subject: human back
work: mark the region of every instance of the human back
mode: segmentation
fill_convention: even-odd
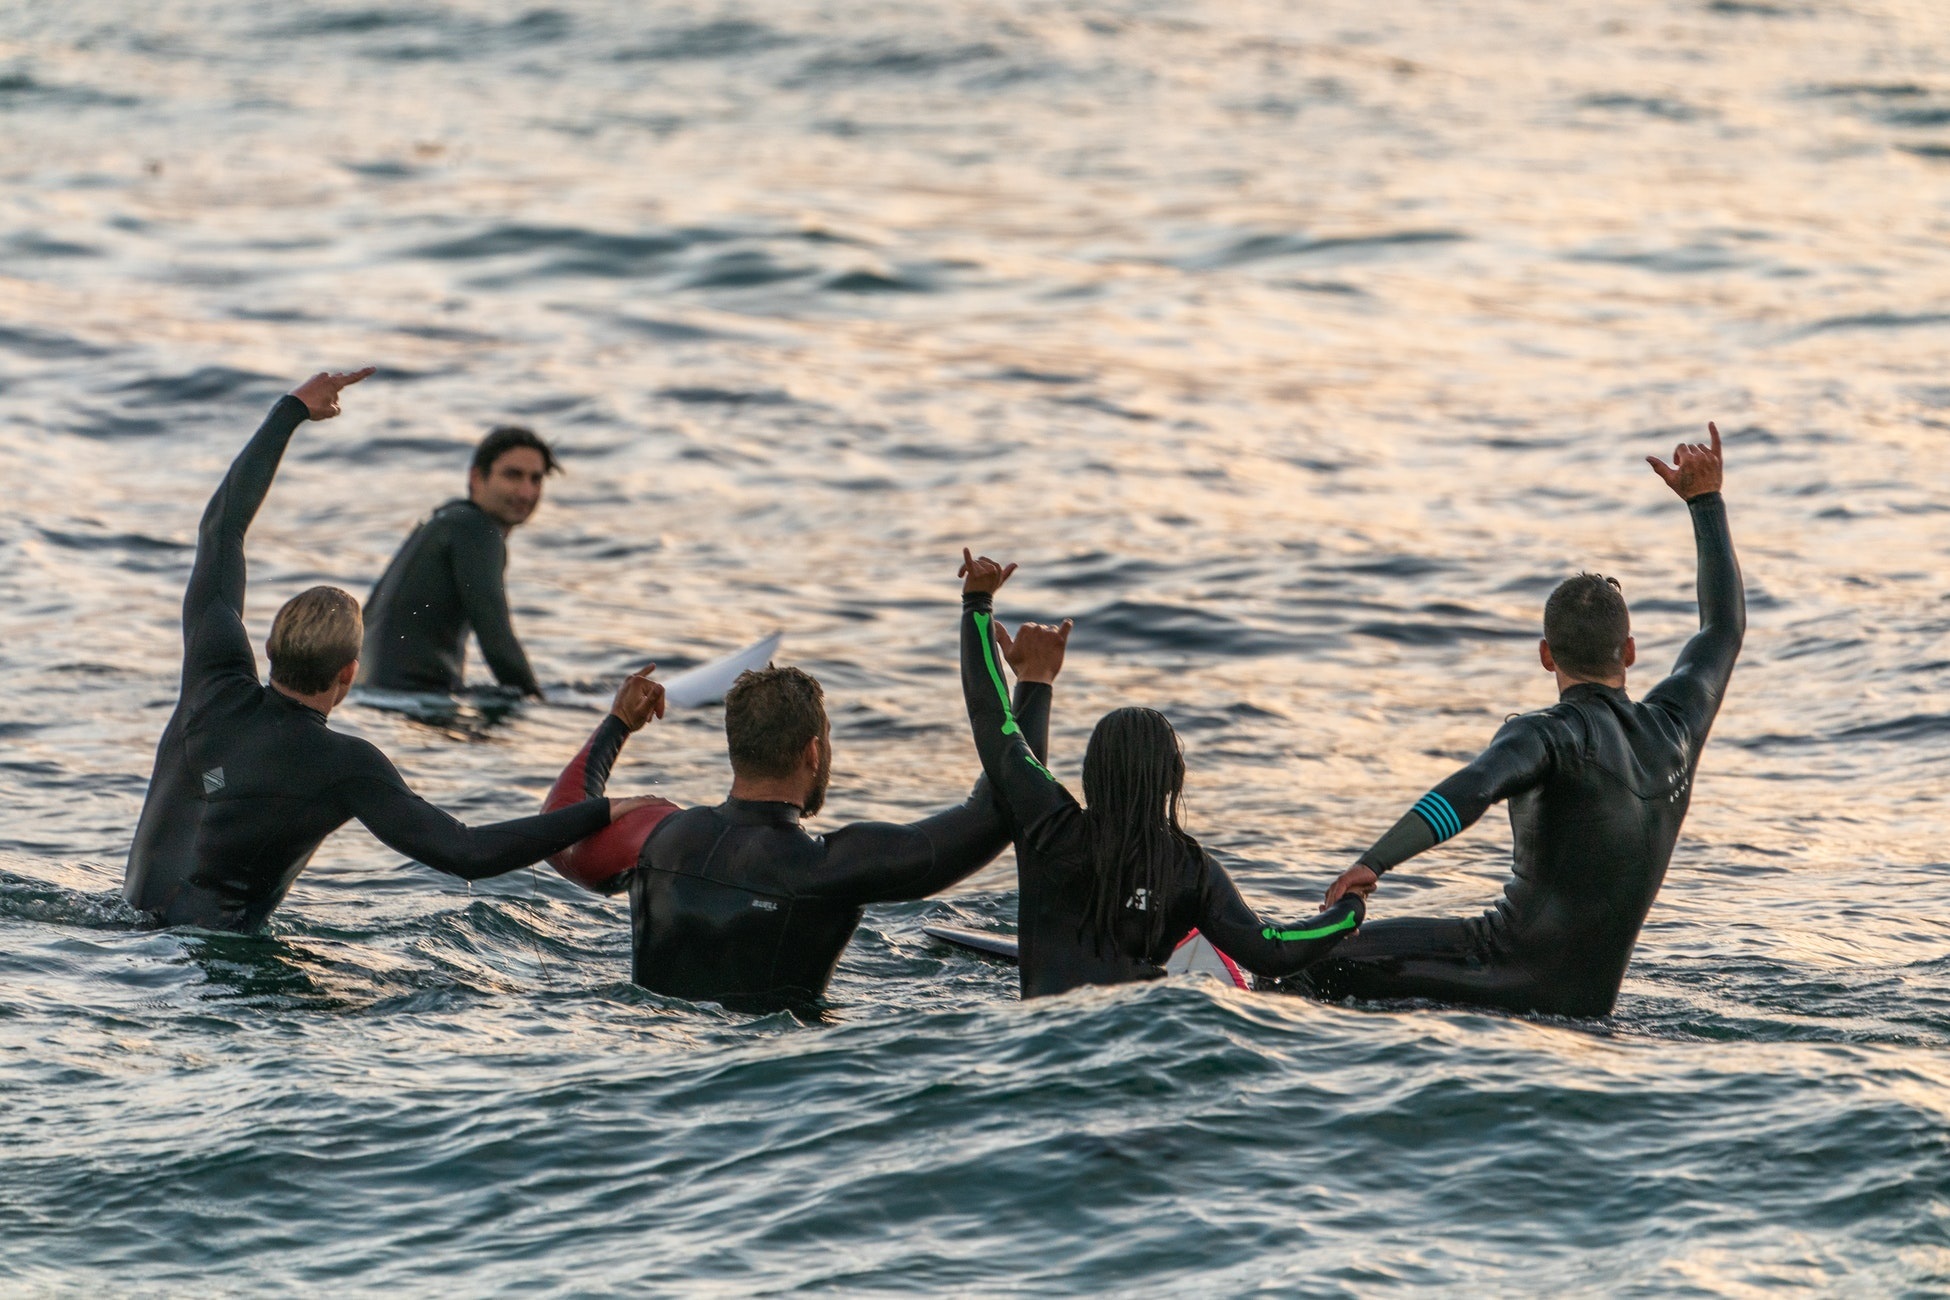
[[[1683,720],[1661,706],[1656,691],[1648,701],[1631,701],[1622,690],[1587,684],[1572,688],[1557,705],[1515,723],[1546,730],[1555,757],[1548,775],[1508,800],[1513,842],[1513,874],[1490,918],[1526,963],[1549,974],[1563,1007],[1592,1007],[1608,1003],[1629,961],[1640,929],[1662,885],[1690,802],[1693,776],[1704,737],[1692,735]]]

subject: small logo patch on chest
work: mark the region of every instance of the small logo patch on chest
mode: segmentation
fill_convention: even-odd
[[[752,907],[759,910],[774,911],[778,911],[778,904],[774,901],[762,899],[753,899],[751,903]]]
[[[225,787],[225,775],[222,766],[217,766],[202,773],[201,779],[203,788],[206,796],[217,792]]]

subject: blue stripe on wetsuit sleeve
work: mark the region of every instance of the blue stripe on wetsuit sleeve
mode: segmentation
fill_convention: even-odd
[[[1412,810],[1428,823],[1439,843],[1460,833],[1462,826],[1461,819],[1447,799],[1439,793],[1431,791],[1415,804]]]

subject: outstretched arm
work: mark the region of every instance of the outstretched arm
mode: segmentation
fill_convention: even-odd
[[[480,644],[484,658],[500,684],[519,688],[525,695],[539,696],[541,692],[529,661],[515,634],[505,592],[506,545],[501,533],[485,516],[454,532],[452,550],[453,575],[468,620]]]
[[[374,372],[371,366],[355,372],[318,374],[278,401],[232,465],[207,506],[199,526],[197,552],[183,607],[184,649],[183,687],[186,693],[193,684],[227,670],[256,678],[256,663],[243,622],[247,577],[244,542],[248,529],[269,490],[291,435],[306,419],[328,419],[339,414],[338,392]]]
[[[1720,706],[1745,634],[1744,587],[1731,540],[1723,494],[1723,453],[1716,425],[1709,423],[1710,445],[1682,445],[1676,449],[1674,466],[1648,456],[1653,469],[1689,506],[1695,533],[1700,629],[1683,648],[1672,674],[1646,695],[1646,702],[1673,710],[1687,727],[1696,747],[1703,741]]]
[[[1228,875],[1208,854],[1202,863],[1199,929],[1219,950],[1258,975],[1279,979],[1293,974],[1319,960],[1360,926],[1366,913],[1362,894],[1350,890],[1340,901],[1306,922],[1293,925],[1267,925],[1247,904]]]
[[[1479,820],[1492,805],[1541,782],[1551,769],[1552,749],[1544,723],[1532,714],[1507,721],[1489,746],[1475,760],[1432,789],[1327,889],[1326,903],[1332,905],[1349,892],[1364,896],[1372,892],[1380,875],[1405,860],[1455,836]]]
[[[863,903],[904,901],[928,897],[973,874],[992,861],[1011,840],[1010,826],[985,773],[962,803],[910,824],[855,823],[827,835],[830,890]],[[1013,707],[1022,733],[1039,759],[1045,756],[1052,691],[1049,682],[1019,681]]]

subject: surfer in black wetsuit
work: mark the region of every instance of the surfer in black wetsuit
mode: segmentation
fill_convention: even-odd
[[[1509,800],[1514,843],[1514,875],[1493,911],[1473,919],[1395,919],[1373,922],[1301,981],[1306,990],[1325,997],[1420,998],[1581,1017],[1609,1015],[1644,919],[1658,892],[1689,804],[1699,758],[1730,678],[1745,629],[1744,595],[1721,494],[1724,462],[1717,428],[1709,424],[1711,445],[1681,445],[1672,466],[1648,457],[1660,477],[1689,505],[1696,542],[1700,629],[1683,648],[1673,673],[1636,703],[1625,694],[1626,672],[1636,660],[1626,605],[1615,581],[1584,573],[1561,584],[1546,606],[1541,663],[1556,675],[1561,697],[1554,707],[1510,719],[1478,759],[1435,787],[1328,889],[1327,900],[1372,892],[1381,872],[1463,831],[1500,800]]]
[[[1100,719],[1085,750],[1083,781],[1088,807],[1081,807],[1044,765],[1042,747],[1028,744],[998,664],[997,646],[1016,671],[1019,690],[1054,677],[1062,662],[1071,626],[1024,625],[1012,639],[992,615],[993,594],[1016,569],[965,553],[960,655],[964,695],[982,764],[1007,815],[1018,857],[1020,981],[1024,998],[1059,993],[1085,985],[1123,983],[1158,977],[1173,949],[1194,927],[1235,962],[1264,977],[1289,976],[1326,956],[1358,926],[1365,912],[1361,895],[1349,895],[1304,924],[1268,925],[1246,904],[1225,869],[1178,824],[1178,806],[1186,769],[1177,737],[1164,715],[1146,708],[1118,708]]]
[[[469,497],[447,502],[416,527],[380,578],[367,603],[360,685],[384,690],[452,694],[463,689],[467,635],[471,628],[498,683],[525,696],[540,696],[540,686],[514,631],[505,593],[506,535],[526,521],[540,503],[545,478],[559,469],[553,450],[532,431],[515,425],[495,428],[477,447],[468,478]]]
[[[742,673],[725,699],[726,730],[733,775],[730,797],[718,806],[683,809],[660,800],[551,862],[567,876],[601,893],[630,892],[635,983],[669,996],[754,1010],[807,1004],[820,998],[867,905],[926,898],[987,865],[1009,842],[1009,832],[983,778],[961,804],[910,824],[854,823],[814,836],[801,823],[822,807],[832,760],[831,730],[818,681],[794,667]],[[663,692],[644,671],[625,683],[612,709],[559,780],[545,807],[600,795],[625,737],[663,712]],[[1029,749],[1043,753],[1054,670],[1019,689],[1014,707]]]
[[[337,416],[339,391],[373,372],[316,375],[280,400],[232,465],[203,515],[184,607],[184,662],[179,702],[164,732],[125,874],[124,897],[160,922],[238,931],[254,929],[273,911],[326,835],[355,816],[387,846],[437,869],[471,881],[537,862],[647,801],[590,799],[554,813],[470,829],[411,793],[390,762],[371,743],[329,730],[325,718],[351,688],[361,641],[357,600],[333,587],[312,588],[289,601],[276,615],[267,645],[272,681],[261,685],[243,620],[246,579],[244,535],[269,488],[288,441],[299,423]]]

